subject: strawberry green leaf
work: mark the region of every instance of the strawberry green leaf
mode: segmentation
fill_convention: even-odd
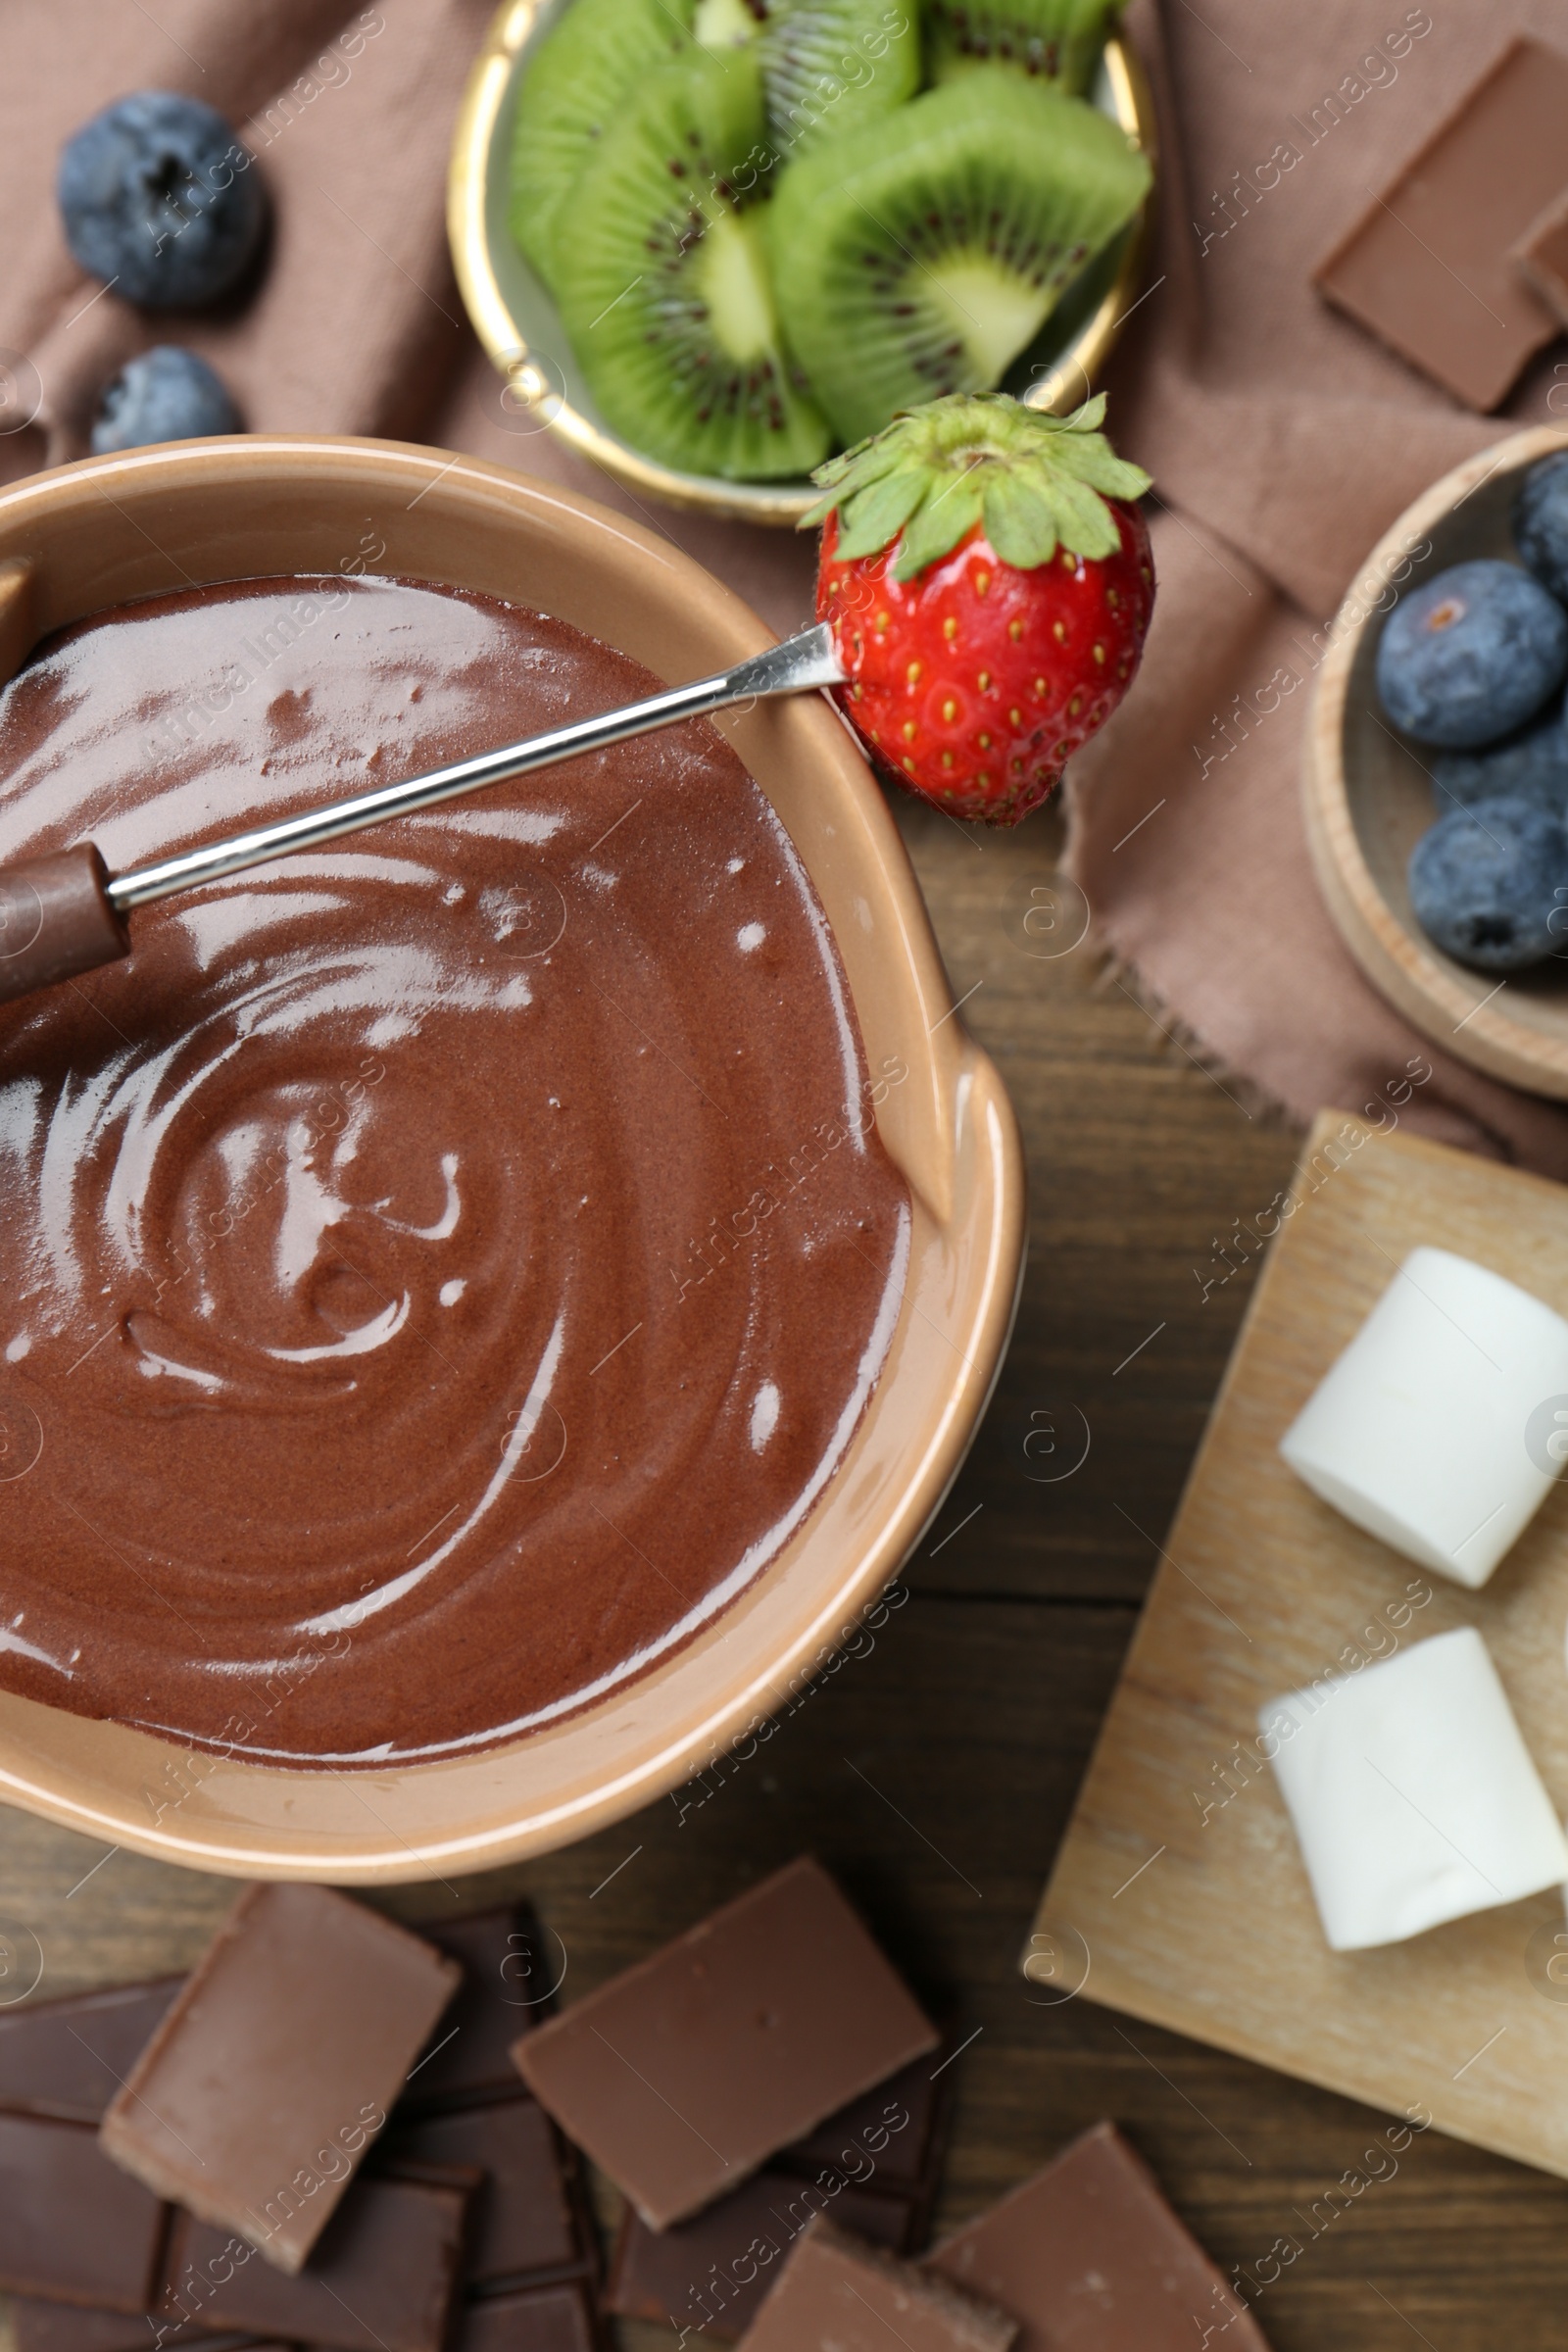
[[[999,559],[1020,569],[1032,569],[1051,560],[1059,538],[1052,501],[1033,484],[999,467],[988,469],[983,492],[983,516],[987,538]]]
[[[1113,553],[1119,544],[1119,533],[1111,511],[1094,489],[1064,474],[1052,481],[1049,493],[1062,546],[1072,553],[1088,560],[1102,559]]]
[[[891,543],[926,496],[928,484],[917,472],[893,472],[853,493],[839,509],[838,558],[847,561],[876,553]]]
[[[973,475],[956,476],[919,510],[905,532],[893,568],[893,577],[900,582],[911,579],[954,548],[981,518],[982,493],[978,479]]]
[[[1060,444],[1061,469],[1108,496],[1135,499],[1144,495],[1152,485],[1152,478],[1142,467],[1116,457],[1101,436],[1073,443]]]

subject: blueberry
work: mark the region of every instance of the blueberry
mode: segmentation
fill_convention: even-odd
[[[1447,568],[1400,600],[1383,630],[1376,661],[1377,689],[1389,717],[1415,740],[1448,749],[1472,749],[1495,743],[1530,719],[1562,683],[1568,668],[1568,614],[1529,572],[1512,564],[1477,560]]]
[[[222,380],[199,357],[177,346],[158,346],[133,359],[104,387],[91,435],[91,451],[98,456],[150,444],[234,432],[242,429],[238,413]]]
[[[1560,823],[1536,804],[1516,796],[1489,800],[1480,810],[1455,809],[1438,821],[1418,842],[1409,861],[1408,882],[1412,910],[1435,944],[1459,961],[1486,972],[1510,972],[1524,969],[1568,946],[1568,840]]]
[[[1558,600],[1568,601],[1568,454],[1559,454],[1538,461],[1526,474],[1515,501],[1513,526],[1515,541],[1525,564]]]
[[[1433,753],[1430,763],[1434,803],[1441,815],[1458,807],[1472,808],[1502,795],[1524,798],[1568,821],[1568,715],[1560,702],[1499,744],[1477,751]]]
[[[70,139],[61,155],[56,190],[72,254],[85,270],[112,283],[125,300],[154,308],[193,307],[213,302],[235,283],[257,251],[267,218],[266,198],[253,161],[221,115],[199,101],[153,90],[122,98],[94,118]]]

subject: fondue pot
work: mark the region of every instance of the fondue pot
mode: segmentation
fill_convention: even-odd
[[[1016,1126],[998,1073],[956,1017],[917,884],[883,798],[850,734],[825,700],[800,697],[725,715],[722,728],[777,812],[812,881],[835,936],[872,1072],[885,1073],[875,1113],[882,1142],[910,1188],[913,1225],[908,1280],[883,1374],[861,1425],[816,1506],[770,1567],[681,1652],[573,1717],[460,1760],[355,1770],[275,1767],[211,1753],[0,1692],[0,1798],[105,1841],[221,1874],[356,1883],[406,1882],[493,1867],[589,1836],[751,1740],[765,1718],[851,1639],[939,1508],[978,1424],[1005,1347],[1022,1265],[1025,1187]],[[674,682],[733,667],[770,642],[761,622],[717,582],[657,536],[586,501],[467,457],[387,443],[259,435],[154,447],[53,470],[0,491],[0,676],[12,676],[40,637],[109,606],[199,585],[278,574],[378,573],[483,593],[552,613]],[[0,1365],[0,1423],[23,1425],[32,1410]],[[5,1565],[5,1478],[0,1477],[0,1592],[12,1612],[26,1604]]]

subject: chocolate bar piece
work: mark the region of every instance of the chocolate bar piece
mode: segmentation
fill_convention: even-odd
[[[408,2111],[515,2092],[517,2076],[510,2055],[513,2043],[551,2013],[553,1991],[564,1965],[560,1939],[543,1931],[529,1904],[520,1903],[462,1920],[419,1925],[415,1932],[464,1968],[463,1985],[435,2028],[430,2048],[411,2071],[401,2106]]]
[[[1017,2334],[1016,2323],[1000,2310],[869,2247],[818,2220],[800,2240],[743,2342],[743,2352],[887,2352],[895,2341],[908,2352],[1006,2352]]]
[[[0,2109],[96,2125],[172,2002],[182,1980],[172,1976],[155,1982],[109,1987],[0,2012]]]
[[[657,2230],[686,2218],[743,2180],[781,2147],[937,2043],[938,2035],[836,1886],[816,1862],[805,1856],[515,2044],[514,2060],[535,2094]]]
[[[464,2279],[467,2289],[572,2265],[582,2256],[575,2217],[566,2190],[555,2127],[539,2105],[524,2093],[509,2100],[425,2118],[388,2136],[385,2163],[406,2174],[409,2164],[474,2168],[481,2178],[471,2211]]]
[[[596,2352],[600,2339],[588,2294],[580,2284],[568,2283],[490,2298],[466,2306],[453,2352]]]
[[[175,2217],[157,2311],[167,2352],[183,2352],[192,2332],[227,2329],[356,2352],[443,2352],[460,2278],[467,2197],[454,2186],[364,2177],[355,2182],[314,2249],[308,2271],[288,2276],[265,2261],[237,2235],[181,2213]]]
[[[1485,413],[1500,405],[1530,357],[1560,333],[1562,324],[1518,269],[1509,251],[1568,182],[1568,56],[1538,41],[1520,38],[1511,43],[1313,275],[1322,294],[1461,400]]]
[[[808,2175],[825,2166],[858,2180],[868,2171],[879,2190],[897,2187],[923,2195],[932,2185],[953,2075],[935,2070],[930,2058],[922,2057],[849,2104],[780,2154],[782,2161]]]
[[[157,2323],[146,2314],[124,2315],[16,2296],[10,2304],[15,2352],[157,2352]],[[211,2335],[184,2329],[176,2339],[180,2352],[235,2352],[240,2345],[251,2346],[254,2339],[240,2334]]]
[[[459,1965],[380,1915],[323,1886],[274,1883],[247,1887],[104,2116],[101,2144],[117,2163],[204,2221],[238,2233],[283,2272],[299,2272],[459,1982]]]
[[[1230,2352],[1268,2352],[1255,2321],[1166,2202],[1152,2173],[1107,2121],[1081,2134],[1048,2167],[927,2256],[924,2268],[1001,2305],[1022,2323],[1013,2352],[1054,2352],[1068,2344],[1088,2352],[1188,2352],[1211,2336]]]
[[[858,2099],[779,2154],[750,2181],[692,2219],[662,2231],[652,2231],[628,2206],[621,2217],[605,2307],[618,2316],[657,2321],[727,2341],[744,2334],[791,2244],[818,2210],[862,2238],[907,2258],[923,2250],[939,2181],[953,2073],[945,2064],[924,2057]]]
[[[168,2218],[164,2202],[106,2159],[90,2125],[0,2113],[0,2289],[127,2314],[144,2313],[154,2294]]]
[[[1512,258],[1530,284],[1554,315],[1560,325],[1568,325],[1568,187],[1564,188],[1511,249]]]
[[[818,2212],[831,2211],[835,2221],[863,2240],[900,2254],[910,2253],[911,2207],[909,2199],[847,2185],[836,2193],[770,2166],[694,2218],[661,2231],[652,2230],[629,2209],[622,2215],[604,2308],[616,2316],[644,2320],[715,2340],[733,2341],[744,2335],[782,2269],[790,2249]]]

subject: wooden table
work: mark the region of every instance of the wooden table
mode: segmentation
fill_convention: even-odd
[[[1254,1218],[1288,1178],[1297,1142],[1148,1017],[1124,982],[1096,965],[1053,881],[1056,840],[1049,818],[992,837],[908,807],[901,812],[965,1017],[1003,1068],[1023,1123],[1033,1191],[1031,1260],[1012,1352],[971,1459],[906,1579],[910,1596],[865,1656],[842,1664],[748,1764],[560,1855],[491,1879],[391,1893],[386,1907],[411,1920],[525,1886],[567,1948],[569,1999],[808,1845],[839,1874],[922,1996],[975,2037],[962,2057],[943,2225],[989,2202],[1101,2115],[1122,2122],[1220,2264],[1253,2265],[1370,2142],[1371,2112],[1079,2000],[1046,2007],[1016,1968],[1031,1917],[1250,1286],[1251,1266],[1234,1244],[1233,1220]],[[1320,2238],[1257,2306],[1276,2352],[1518,2349],[1561,2342],[1568,2292],[1568,2185],[1431,2134]],[[185,1964],[195,1957],[233,1889],[0,1811],[0,1914],[30,1928],[44,1949],[46,1993]],[[661,2330],[626,2328],[628,2352],[672,2344]]]

